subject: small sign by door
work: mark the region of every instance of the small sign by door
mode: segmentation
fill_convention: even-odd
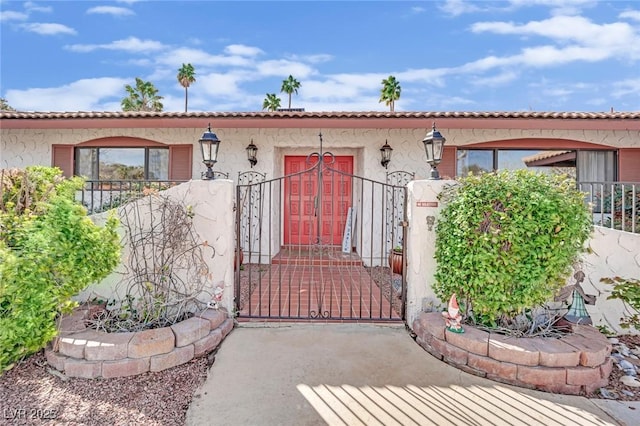
[[[352,207],[348,208],[346,223],[345,221],[345,227],[343,235],[342,252],[347,253],[351,253],[351,233],[352,225],[351,227],[352,217]]]

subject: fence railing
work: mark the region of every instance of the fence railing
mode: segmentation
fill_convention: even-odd
[[[592,207],[594,225],[635,233],[640,233],[640,183],[626,182],[578,182],[578,188],[586,194],[586,201]]]
[[[79,201],[87,208],[89,214],[99,213],[114,208],[155,192],[167,189],[185,181],[167,181],[169,180],[155,181],[125,180],[112,180],[108,181],[100,180],[86,180],[84,190],[78,192],[76,196]]]
[[[585,200],[592,209],[594,225],[635,233],[640,233],[640,183],[628,182],[578,182],[578,189],[586,193]],[[108,181],[86,180],[84,191],[79,191],[77,197],[87,209],[89,214],[99,213],[119,206],[154,192],[167,189],[184,182],[176,180],[150,181],[128,180],[112,180]]]

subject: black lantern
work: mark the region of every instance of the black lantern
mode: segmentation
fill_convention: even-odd
[[[258,161],[257,158],[257,153],[258,149],[256,145],[254,144],[252,138],[250,144],[246,147],[247,157],[251,165],[251,168],[256,165]]]
[[[214,174],[212,168],[217,161],[218,151],[220,143],[221,142],[216,135],[217,134],[211,132],[210,123],[207,130],[198,141],[200,145],[202,154],[203,162],[207,168],[206,172],[203,179],[208,180],[214,179]]]
[[[432,129],[425,137],[423,140],[427,158],[427,162],[431,165],[431,171],[429,179],[439,180],[440,178],[437,168],[437,166],[440,162],[442,158],[443,148],[446,140],[436,128],[434,121]]]
[[[390,161],[392,150],[393,150],[386,140],[385,139],[385,144],[380,148],[381,156],[381,165],[387,168]]]

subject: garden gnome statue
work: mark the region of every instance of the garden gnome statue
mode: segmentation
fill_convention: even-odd
[[[219,303],[221,302],[223,294],[224,288],[224,282],[219,282],[214,289],[213,297],[212,299],[212,303],[209,305],[215,309],[219,309]]]
[[[445,320],[445,324],[448,330],[457,333],[463,333],[464,331],[461,324],[462,317],[459,312],[459,306],[456,297],[455,292],[451,297],[449,301],[447,311],[442,313]]]

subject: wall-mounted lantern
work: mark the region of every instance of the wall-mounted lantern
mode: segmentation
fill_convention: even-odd
[[[385,144],[380,148],[381,156],[381,165],[387,168],[391,158],[392,151],[393,151],[392,147],[388,144],[387,140],[385,140]]]
[[[253,143],[253,139],[252,138],[250,143],[246,148],[247,156],[248,160],[250,163],[252,168],[256,165],[258,161],[257,158],[257,153],[258,149],[256,145]]]
[[[210,180],[214,179],[214,174],[212,168],[217,161],[218,152],[220,141],[214,132],[213,134],[209,123],[208,130],[203,133],[202,137],[198,141],[200,145],[202,154],[203,162],[208,169],[203,178],[205,180]]]
[[[440,176],[436,166],[441,162],[442,158],[443,148],[446,140],[439,131],[436,130],[435,122],[434,121],[432,129],[425,137],[423,140],[427,158],[427,162],[431,165],[431,171],[429,179],[439,180]]]

